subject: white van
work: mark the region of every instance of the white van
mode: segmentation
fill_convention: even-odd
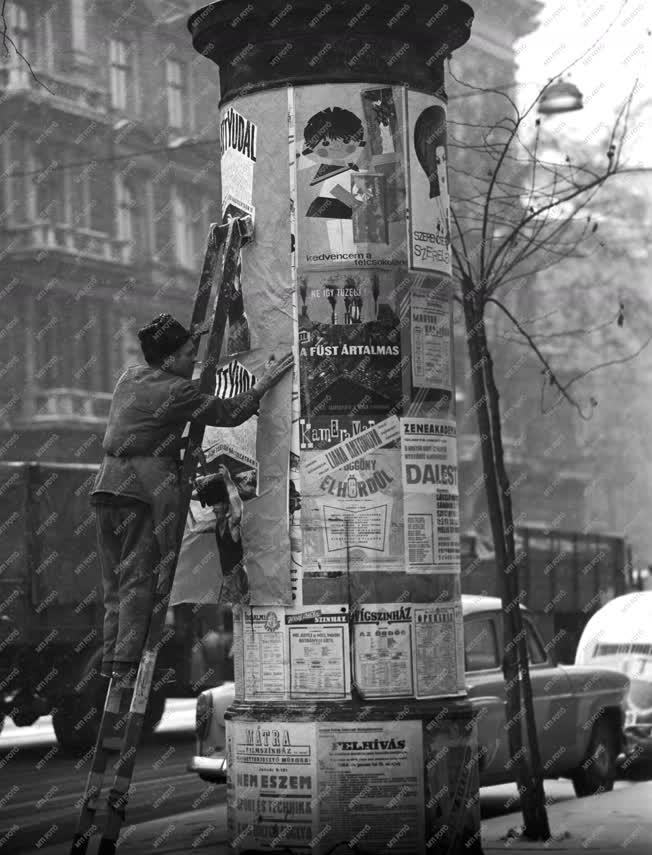
[[[628,753],[632,758],[645,756],[646,760],[652,760],[652,591],[639,591],[620,596],[610,601],[591,617],[581,636],[576,653],[575,664],[612,669],[626,674],[631,679],[625,725]]]

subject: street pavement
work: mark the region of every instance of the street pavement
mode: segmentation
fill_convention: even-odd
[[[18,728],[8,721],[0,738],[0,855],[22,855],[38,851],[46,845],[69,843],[76,827],[82,794],[90,766],[92,751],[80,757],[67,754],[57,746],[49,717],[42,717],[32,727]],[[225,787],[212,788],[186,769],[195,747],[194,732],[195,701],[191,699],[167,700],[165,715],[155,734],[140,748],[130,796],[129,817],[133,824],[188,811],[203,798],[224,799]]]
[[[619,786],[612,792],[584,799],[566,798],[549,805],[548,812],[553,838],[546,842],[528,842],[517,838],[521,817],[520,812],[483,820],[481,829],[484,854],[509,851],[513,855],[535,852],[563,852],[575,855],[587,852],[600,852],[604,855],[652,855],[652,782],[643,782],[628,786]],[[199,807],[195,810],[134,826],[125,826],[118,851],[120,855],[186,855],[191,852],[210,852],[214,855],[229,855],[226,830],[226,805],[222,803]],[[69,846],[39,847],[41,855],[69,855]],[[96,855],[98,840],[94,839],[88,849],[88,855]]]
[[[194,852],[227,855],[225,788],[204,783],[185,769],[194,747],[192,732],[194,701],[168,701],[166,714],[151,742],[140,751],[135,780],[137,787],[129,807],[117,855],[183,855]],[[577,799],[567,781],[547,781],[545,787],[549,802],[548,811],[553,838],[545,843],[526,842],[518,838],[521,819],[515,785],[481,789],[482,842],[485,855],[492,853],[564,852],[574,854],[592,852],[652,855],[652,782],[635,783],[630,780],[617,782],[614,792],[586,799]],[[68,855],[78,812],[77,803],[85,781],[87,764],[77,771],[75,760],[58,755],[49,719],[41,719],[31,728],[14,728],[9,722],[0,738],[0,855]],[[87,855],[96,855],[99,839],[92,839]]]

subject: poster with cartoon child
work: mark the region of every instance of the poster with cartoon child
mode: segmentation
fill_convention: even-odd
[[[300,270],[328,270],[332,269],[399,266],[406,263],[407,255],[404,210],[406,196],[403,147],[403,101],[400,87],[378,88],[363,84],[300,87],[296,91],[295,111],[297,206],[297,265]]]

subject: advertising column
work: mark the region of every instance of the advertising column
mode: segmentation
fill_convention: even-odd
[[[222,209],[224,216],[254,216],[254,242],[243,250],[241,284],[251,335],[241,368],[255,373],[264,350],[283,350],[289,329],[296,365],[291,386],[257,417],[255,451],[239,449],[239,465],[256,471],[256,490],[242,512],[242,566],[246,569],[247,599],[233,597],[236,700],[227,712],[228,812],[233,849],[243,852],[287,851],[323,855],[344,844],[364,852],[480,852],[477,757],[471,707],[465,696],[451,294],[451,243],[443,57],[467,40],[473,13],[457,1],[439,6],[419,2],[388,16],[383,3],[368,3],[359,10],[310,2],[270,12],[239,2],[219,2],[196,13],[189,22],[195,48],[220,65],[222,142]],[[221,444],[236,457],[236,439],[224,437]]]

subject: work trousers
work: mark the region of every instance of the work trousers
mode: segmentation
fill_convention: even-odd
[[[95,504],[99,559],[102,569],[104,598],[104,627],[102,673],[109,675],[114,671],[124,673],[139,665],[153,609],[160,553],[155,535],[153,518],[150,506],[144,502],[134,501],[123,504]]]

